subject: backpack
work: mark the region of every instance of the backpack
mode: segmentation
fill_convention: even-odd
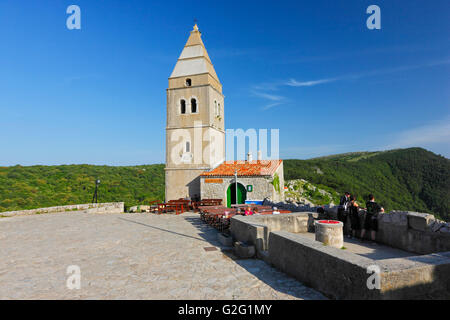
[[[370,201],[366,203],[367,213],[370,215],[377,216],[378,214],[381,210],[380,206],[375,202],[372,202]]]

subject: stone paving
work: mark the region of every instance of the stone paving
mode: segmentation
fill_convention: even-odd
[[[321,294],[271,267],[263,261],[255,259],[236,260],[217,242],[217,231],[201,222],[197,213],[186,213],[180,216],[144,214],[93,214],[77,212],[71,212],[0,218],[0,299],[325,299]],[[81,271],[81,289],[69,290],[66,285],[67,277],[66,270],[69,265],[78,265]],[[216,251],[206,251],[204,247],[217,247]]]

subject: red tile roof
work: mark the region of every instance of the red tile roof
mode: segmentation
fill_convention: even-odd
[[[241,160],[237,161],[226,161],[214,169],[210,171],[206,171],[201,174],[201,176],[234,176],[235,170],[237,170],[238,176],[272,176],[275,172],[277,168],[281,165],[282,161],[281,159],[279,160],[261,160],[249,161],[251,162]]]

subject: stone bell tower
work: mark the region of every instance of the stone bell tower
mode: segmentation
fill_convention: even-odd
[[[220,82],[201,38],[201,33],[196,24],[194,27],[170,77],[167,92],[166,158],[165,177],[165,195],[166,201],[182,198],[200,196],[200,173],[213,168],[225,160],[224,102],[224,97],[222,93],[222,86]]]

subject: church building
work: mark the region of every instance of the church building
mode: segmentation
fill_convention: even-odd
[[[200,31],[195,24],[169,79],[169,85],[167,91],[166,157],[165,178],[165,201],[183,198],[223,199],[223,204],[229,206],[235,203],[243,203],[247,200],[262,200],[266,197],[276,200],[282,200],[284,192],[283,165],[282,160],[261,160],[225,161],[225,118],[224,97],[221,84],[202,40]]]

